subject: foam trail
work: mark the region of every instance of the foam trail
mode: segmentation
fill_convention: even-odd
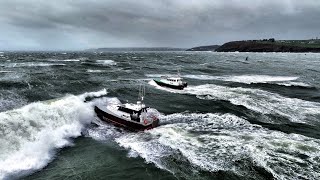
[[[256,83],[263,83],[274,82],[291,81],[296,80],[300,77],[282,76],[278,76],[260,75],[248,75],[230,76],[219,76],[201,75],[184,75],[183,77],[194,79],[205,80],[216,80],[227,81],[243,83],[247,84]]]
[[[18,109],[0,113],[0,145],[0,179],[14,179],[29,174],[34,171],[42,168],[50,162],[54,156],[56,149],[71,145],[73,145],[70,138],[79,137],[84,127],[94,119],[94,113],[92,104],[83,102],[86,96],[91,96],[100,95],[106,93],[106,89],[98,92],[88,93],[78,96],[71,95],[54,101],[39,102],[30,104]]]
[[[129,155],[136,154],[144,158],[147,162],[151,162],[155,164],[160,168],[166,169],[176,174],[185,170],[184,163],[192,163],[187,168],[191,167],[190,171],[194,172],[200,169],[211,172],[226,171],[231,171],[241,176],[259,176],[259,174],[247,173],[251,172],[246,163],[251,162],[253,166],[262,167],[267,172],[277,179],[289,179],[293,177],[300,177],[306,179],[315,179],[320,176],[318,164],[318,160],[320,157],[319,148],[320,142],[319,140],[295,134],[287,134],[280,132],[268,130],[258,125],[251,124],[246,120],[231,114],[214,114],[210,113],[204,114],[182,114],[179,113],[161,117],[161,121],[173,122],[173,124],[167,124],[140,134],[129,133],[115,139],[122,146],[130,150]],[[170,168],[170,161],[174,161],[178,167]],[[281,165],[282,162],[286,162],[286,166]],[[244,165],[239,167],[240,162]],[[185,177],[188,179],[194,177]],[[182,156],[179,156],[180,152]]]
[[[189,86],[183,90],[174,90],[169,88],[165,88],[157,85],[154,81],[150,81],[149,84],[156,87],[156,88],[174,93],[187,94],[191,94],[196,95],[199,99],[220,100],[225,100],[231,102],[232,104],[244,106],[249,109],[263,114],[270,114],[279,115],[287,118],[293,122],[306,123],[318,123],[318,118],[320,115],[320,103],[316,102],[307,101],[299,99],[293,98],[288,98],[275,93],[268,92],[263,90],[255,89],[243,88],[239,87],[237,88],[233,88],[211,84],[208,84],[196,86]]]
[[[307,101],[299,99],[293,98],[289,98],[281,96],[281,95],[257,89],[241,88],[231,88],[223,86],[219,86],[211,84],[207,84],[194,87],[187,88],[186,92],[190,94],[195,94],[198,98],[203,99],[218,99],[230,101],[233,104],[238,105],[242,105],[252,110],[265,114],[273,114],[283,116],[289,119],[294,122],[306,123],[307,122],[312,123],[318,121],[316,117],[320,115],[320,103]]]

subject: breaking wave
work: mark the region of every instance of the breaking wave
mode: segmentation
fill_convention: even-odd
[[[89,96],[99,96],[107,93],[105,89],[100,92],[86,93],[78,96],[70,95],[60,99],[42,102],[32,103],[21,108],[0,113],[0,153],[0,179],[14,179],[29,174],[34,171],[42,168],[48,164],[53,158],[57,149],[72,145],[72,138],[80,136],[82,131],[86,124],[90,123],[94,117],[94,111],[91,103],[84,103],[85,98]]]
[[[273,177],[279,179],[289,179],[293,177],[299,177],[303,179],[317,179],[320,175],[320,169],[318,165],[320,156],[319,149],[320,142],[319,140],[295,134],[287,134],[280,132],[268,130],[258,125],[251,124],[246,120],[231,114],[214,114],[210,113],[206,114],[182,114],[179,113],[161,117],[161,121],[172,122],[169,124],[163,125],[157,128],[137,134],[133,133],[127,133],[115,139],[120,145],[129,150],[129,157],[141,156],[149,163],[153,163],[160,168],[165,169],[175,174],[190,176],[196,173],[190,173],[204,170],[210,172],[229,171],[233,172],[241,177],[245,176],[255,176],[252,178],[257,178],[261,176]],[[256,172],[251,169],[246,169],[252,164],[255,169],[263,168],[265,173]],[[173,161],[178,167],[169,167]],[[190,163],[192,166],[184,166],[185,163]],[[193,177],[185,177],[192,179]]]

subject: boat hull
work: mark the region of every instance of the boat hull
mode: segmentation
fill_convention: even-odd
[[[103,121],[111,123],[115,125],[116,126],[122,127],[132,131],[141,131],[149,129],[151,129],[158,126],[159,122],[159,120],[158,119],[154,121],[153,122],[153,123],[146,125],[141,124],[132,122],[125,120],[113,115],[106,112],[95,106],[95,108],[94,109],[98,117]]]
[[[159,80],[154,79],[154,80],[158,85],[171,88],[174,89],[183,90],[187,85],[187,84],[176,86],[177,85],[172,85],[164,83]]]

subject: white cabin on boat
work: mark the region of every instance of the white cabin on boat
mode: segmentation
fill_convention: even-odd
[[[172,77],[162,76],[161,79],[162,82],[168,84],[178,86],[180,86],[184,84],[181,77]]]

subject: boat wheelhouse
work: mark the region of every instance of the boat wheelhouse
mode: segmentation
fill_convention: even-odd
[[[183,81],[183,79],[179,76],[171,76],[173,77],[165,76],[161,76],[161,78],[153,79],[158,85],[171,88],[175,89],[179,89],[181,90],[185,88],[186,86],[187,88],[187,82]]]
[[[147,108],[143,102],[144,93],[145,92],[141,93],[141,100],[136,103],[137,104],[132,103],[118,104],[111,104],[105,107],[97,106],[95,106],[95,111],[97,115],[100,119],[104,121],[109,122],[117,126],[120,126],[130,130],[137,131],[145,130],[153,128],[159,125],[159,113],[156,109],[148,107]]]

